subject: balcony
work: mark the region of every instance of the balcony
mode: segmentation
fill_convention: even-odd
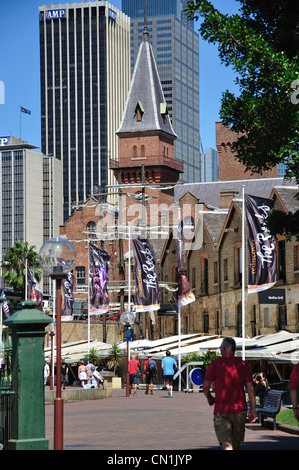
[[[147,167],[156,166],[166,166],[176,170],[182,173],[184,170],[184,162],[182,161],[176,160],[167,156],[161,155],[147,155],[149,156],[137,157],[126,157],[122,158],[121,162],[111,158],[109,160],[109,165],[111,169],[132,168],[136,167],[140,168],[143,165]]]

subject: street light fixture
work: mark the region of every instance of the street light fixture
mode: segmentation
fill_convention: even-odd
[[[56,280],[56,359],[57,363],[56,374],[56,397],[54,401],[54,450],[63,450],[63,400],[61,396],[61,302],[61,287],[62,279],[66,278],[68,272],[72,270],[76,263],[76,251],[74,247],[68,240],[60,238],[54,238],[45,242],[42,246],[39,252],[39,257],[40,263],[43,269],[51,278]]]

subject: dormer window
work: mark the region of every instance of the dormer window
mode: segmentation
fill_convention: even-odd
[[[141,122],[142,121],[142,117],[144,113],[144,109],[142,105],[141,101],[138,101],[135,109],[135,116],[137,116],[137,122]]]
[[[162,117],[163,123],[166,123],[166,115],[168,115],[168,112],[167,103],[160,103],[160,113]]]

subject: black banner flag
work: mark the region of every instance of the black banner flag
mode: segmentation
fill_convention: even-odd
[[[98,248],[90,243],[89,248],[89,315],[98,315],[109,312],[109,298],[107,290],[108,270],[110,257],[107,252]]]
[[[277,259],[276,240],[270,233],[265,223],[273,209],[273,199],[252,196],[245,194],[245,207],[247,222],[247,236],[248,258],[248,293],[258,292],[269,288],[273,286],[277,280],[277,270],[276,263]]]
[[[137,238],[133,240],[133,246],[135,265],[134,269],[136,290],[135,297],[135,304],[136,312],[157,310],[160,308],[159,297],[159,289],[158,276],[157,276],[155,260],[148,242],[144,239]]]
[[[74,276],[72,272],[71,271],[67,273],[67,278],[63,280],[63,289],[64,293],[63,302],[63,307],[61,313],[61,320],[64,321],[69,321],[73,320],[74,298],[73,292],[74,280]]]

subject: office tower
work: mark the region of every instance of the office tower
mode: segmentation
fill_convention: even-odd
[[[205,148],[205,153],[201,155],[201,182],[208,182],[217,181],[218,177],[218,154],[216,150],[212,148],[207,148],[206,150]]]
[[[64,220],[67,219],[75,206],[84,202],[90,195],[105,191],[105,186],[114,182],[113,172],[109,170],[109,157],[118,158],[118,141],[115,134],[120,122],[130,82],[129,47],[129,18],[105,1],[92,1],[39,7],[41,86],[41,140],[43,153],[61,160],[63,164],[63,202]]]
[[[27,142],[12,136],[0,137],[0,218],[1,222],[0,241],[0,254],[2,260],[9,247],[13,246],[16,241],[26,242],[30,245],[34,245],[38,252],[44,240],[44,211],[47,211],[47,219],[52,221],[52,234],[58,235],[58,229],[62,221],[62,211],[59,212],[59,206],[55,206],[55,215],[50,201],[61,199],[61,184],[56,186],[51,183],[52,190],[49,186],[49,178],[43,182],[43,175],[44,155]],[[60,162],[55,162],[51,173],[57,175],[56,181],[58,181],[61,170]],[[47,196],[55,191],[55,196],[49,200]]]
[[[199,39],[198,35],[193,29],[193,24],[188,22],[183,11],[186,6],[187,1],[177,1],[161,0],[157,1],[147,0],[147,25],[149,36],[149,40],[152,46],[168,110],[177,138],[175,144],[175,159],[184,161],[184,171],[179,180],[183,182],[200,182],[200,151],[201,147],[199,125]],[[122,11],[131,18],[131,67],[133,71],[142,37],[144,26],[144,0],[122,0]]]

